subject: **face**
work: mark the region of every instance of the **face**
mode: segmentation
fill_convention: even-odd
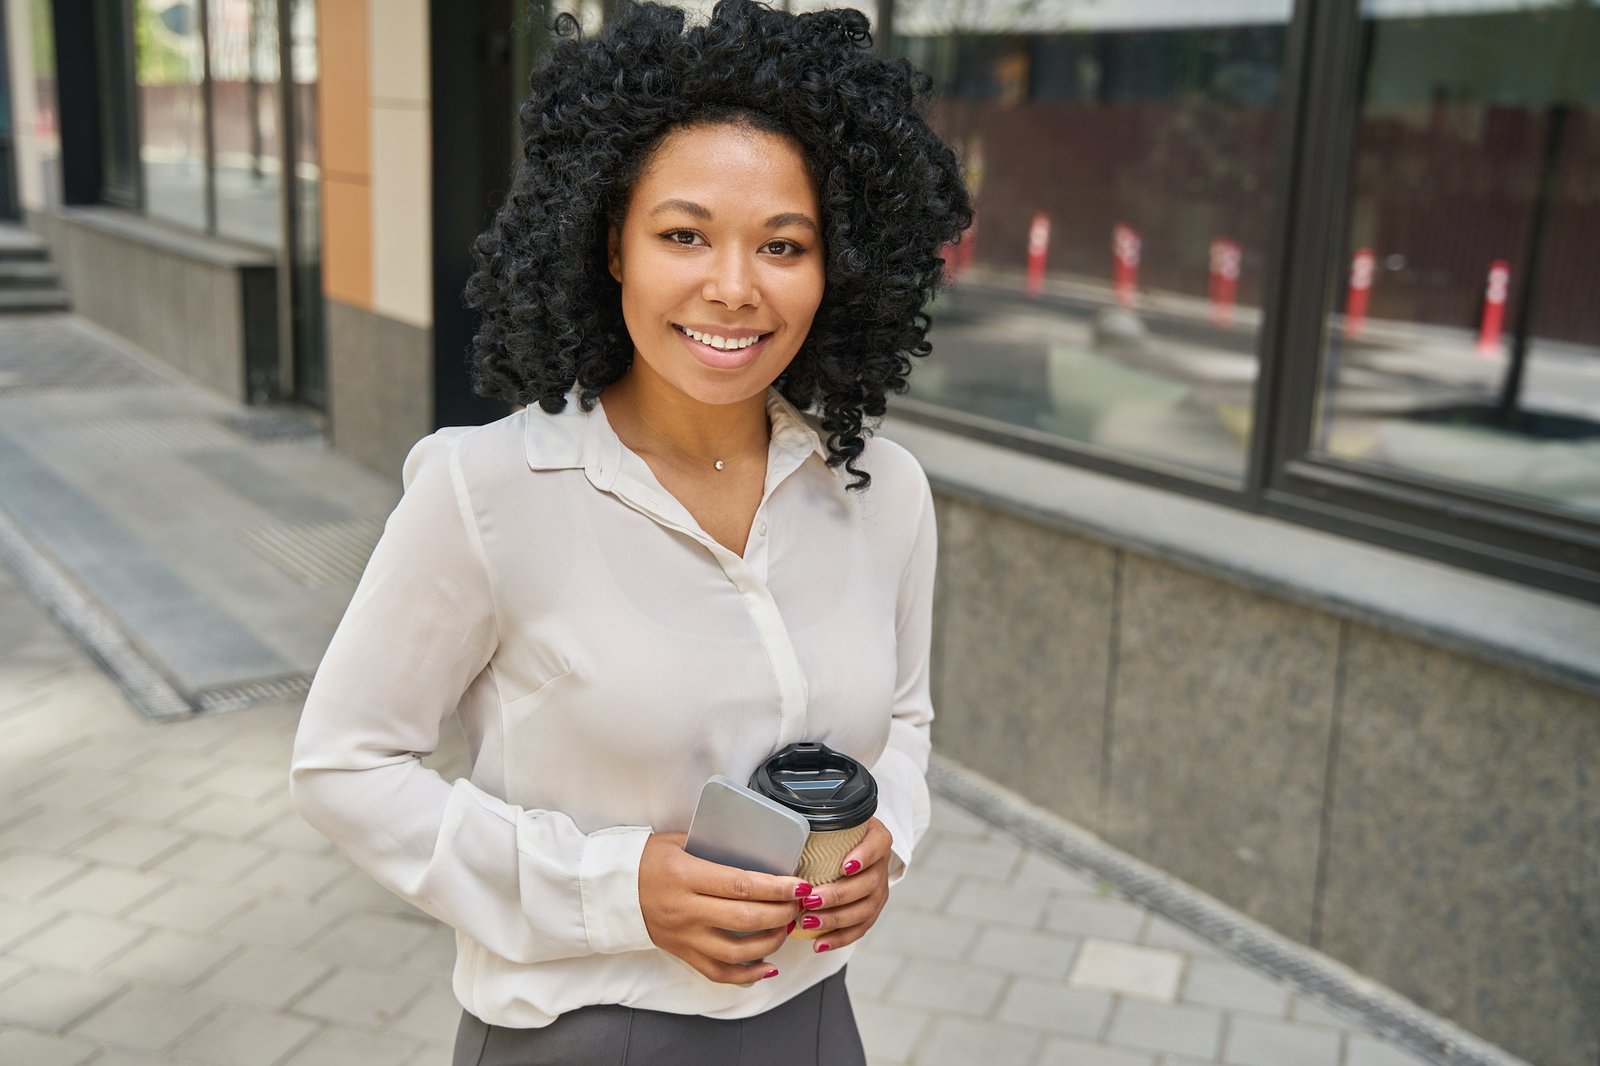
[[[634,372],[646,374],[705,404],[730,404],[761,394],[791,362],[806,336],[823,293],[824,270],[820,207],[799,146],[786,137],[729,124],[682,127],[668,134],[653,153],[635,186],[619,231],[609,239],[609,267],[621,286],[623,316],[634,346]]]

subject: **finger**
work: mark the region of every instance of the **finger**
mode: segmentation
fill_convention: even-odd
[[[853,876],[881,861],[886,860],[889,856],[893,838],[891,834],[881,821],[875,818],[869,821],[868,830],[860,843],[847,854],[841,865],[841,872],[845,877]]]
[[[794,877],[782,877],[720,865],[684,853],[685,871],[688,885],[697,893],[733,900],[776,902],[791,902],[811,893],[811,886]]]
[[[695,923],[711,928],[729,930],[742,933],[754,933],[783,928],[798,916],[798,908],[794,901],[783,903],[733,901],[711,896],[697,896],[695,900]]]
[[[875,924],[876,915],[872,920],[823,932],[813,942],[813,951],[819,953],[845,947],[859,940]]]
[[[763,960],[747,962],[729,963],[688,947],[679,957],[708,979],[718,983],[742,985],[756,982],[777,974],[777,968]]]
[[[846,928],[869,921],[880,912],[886,900],[882,897],[874,896],[849,903],[845,905],[825,910],[806,912],[799,920],[800,929],[825,932]]]
[[[788,937],[788,926],[777,929],[741,937],[719,930],[712,931],[702,948],[705,954],[724,963],[740,965],[762,962],[782,948]]]

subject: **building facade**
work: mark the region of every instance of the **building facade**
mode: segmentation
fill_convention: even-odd
[[[952,284],[933,309],[935,349],[885,427],[923,460],[941,501],[937,744],[946,754],[1534,1062],[1578,1066],[1600,1054],[1600,417],[1600,7],[1581,0],[1221,0],[879,0],[875,47],[927,70],[935,89],[929,116],[962,157],[978,210],[975,229],[947,255]],[[481,422],[504,412],[470,395],[463,360],[474,326],[460,299],[471,243],[509,183],[519,89],[545,41],[540,18],[511,0],[7,0],[4,7],[15,187],[25,223],[47,236],[77,310],[227,397],[320,410],[335,449],[392,476],[412,441],[439,425]],[[598,0],[571,8],[592,29],[606,13]]]

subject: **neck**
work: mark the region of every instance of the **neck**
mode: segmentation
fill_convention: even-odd
[[[634,366],[620,379],[606,388],[602,399],[614,428],[620,414],[625,431],[646,429],[653,436],[662,436],[685,452],[710,459],[731,459],[756,453],[765,454],[770,432],[764,392],[731,404],[707,404],[687,395],[653,374],[636,359]]]

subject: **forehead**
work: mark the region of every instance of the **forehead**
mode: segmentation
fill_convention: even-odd
[[[733,212],[764,217],[780,211],[804,211],[815,216],[819,202],[800,144],[792,138],[740,124],[722,123],[679,127],[666,134],[648,158],[630,199],[629,215],[640,209],[647,213],[665,198],[688,200],[712,209],[714,214]]]

